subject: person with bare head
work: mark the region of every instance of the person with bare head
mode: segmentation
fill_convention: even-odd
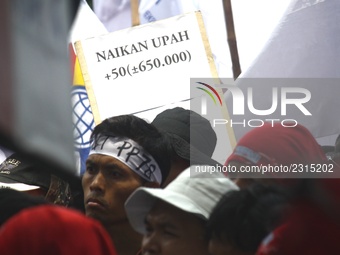
[[[139,249],[142,236],[133,230],[128,221],[124,206],[125,201],[133,191],[139,187],[160,187],[167,175],[170,167],[170,163],[169,150],[170,146],[168,141],[154,126],[142,119],[133,115],[122,115],[106,119],[95,127],[91,137],[92,144],[90,153],[86,163],[86,169],[82,179],[82,184],[84,192],[84,199],[86,215],[100,221],[109,233],[120,255],[135,255]]]
[[[226,192],[214,208],[208,220],[207,229],[207,234],[209,242],[209,250],[212,255],[254,255],[257,251],[263,239],[277,226],[282,222],[289,209],[288,197],[283,190],[256,183],[243,189]]]

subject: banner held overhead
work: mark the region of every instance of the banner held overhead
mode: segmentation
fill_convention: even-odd
[[[146,111],[167,105],[191,99],[190,78],[200,77],[214,79],[216,85],[220,82],[206,33],[203,20],[200,12],[191,12],[185,14],[146,24],[75,42],[76,49],[96,124],[109,117],[125,114],[131,114]],[[220,108],[220,115],[226,113]],[[223,142],[228,145],[228,140]]]

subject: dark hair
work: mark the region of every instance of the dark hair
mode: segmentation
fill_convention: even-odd
[[[224,240],[223,237],[233,246],[243,252],[256,252],[261,242],[279,222],[281,222],[284,209],[288,204],[288,196],[282,191],[269,186],[265,186],[260,184],[255,184],[247,188],[234,191],[227,192],[216,205],[207,223],[207,238],[216,237],[222,241]]]
[[[137,143],[145,149],[155,159],[161,170],[162,174],[162,182],[164,182],[169,173],[171,161],[170,162],[171,152],[171,144],[169,138],[161,133],[157,128],[143,119],[133,115],[121,115],[108,118],[95,127],[91,135],[91,140],[96,141],[101,135],[107,136],[122,137],[126,137],[131,139]]]
[[[8,219],[16,214],[22,210],[35,206],[46,204],[48,204],[48,203],[43,197],[30,195],[24,192],[21,192],[16,190],[5,188],[1,189],[0,190],[0,226],[5,223]]]

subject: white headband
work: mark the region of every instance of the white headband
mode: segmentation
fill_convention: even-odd
[[[150,182],[156,182],[160,184],[162,180],[162,174],[160,169],[157,163],[151,155],[147,152],[139,145],[131,139],[123,137],[101,136],[96,141],[96,143],[92,142],[91,149],[89,155],[94,154],[101,154],[113,157],[117,159],[130,168],[139,175],[146,180]]]

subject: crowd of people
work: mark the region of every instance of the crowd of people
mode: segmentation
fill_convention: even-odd
[[[70,255],[157,255],[293,255],[298,254],[325,255],[340,254],[340,135],[333,146],[321,147],[308,129],[300,124],[284,126],[273,122],[254,128],[240,138],[232,152],[222,164],[213,158],[218,138],[210,122],[195,111],[177,107],[161,112],[150,122],[132,114],[115,116],[106,119],[96,126],[91,135],[91,145],[84,174],[70,180],[64,175],[52,170],[42,168],[43,164],[22,152],[2,153],[7,156],[0,165],[0,254],[7,255],[35,254]],[[74,12],[80,1],[74,1]],[[120,1],[126,6],[128,1]]]
[[[209,121],[191,110],[176,107],[162,112],[150,123],[134,115],[124,115],[108,118],[96,126],[91,137],[92,146],[86,163],[86,170],[79,180],[82,188],[81,192],[68,185],[68,181],[36,167],[28,158],[15,152],[0,165],[0,246],[1,254],[58,254],[108,254],[131,255],[171,254],[176,255],[189,254],[216,255],[229,254],[233,255],[252,254],[262,255],[291,254],[338,254],[340,250],[338,239],[340,235],[340,184],[337,175],[339,168],[336,157],[329,158],[308,130],[299,124],[293,127],[285,127],[271,123],[252,129],[239,140],[233,152],[223,164],[237,170],[232,172],[214,171],[210,169],[227,169],[211,158],[218,139]],[[282,170],[257,173],[246,173],[241,169],[260,169],[264,166]],[[317,165],[326,166],[331,175],[310,169]],[[296,171],[288,172],[283,169],[297,165]]]

